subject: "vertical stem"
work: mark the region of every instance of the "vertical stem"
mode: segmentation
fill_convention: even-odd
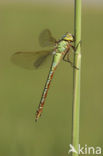
[[[75,69],[74,68],[73,75],[73,110],[72,114],[73,112],[72,130],[72,144],[74,148],[75,148],[77,152],[78,151],[79,139],[79,124],[80,108],[80,81],[81,65],[81,49],[80,45],[81,37],[81,1],[83,0],[75,0],[74,3],[75,3],[74,12],[74,30],[75,42],[75,46],[76,50],[74,54],[74,62],[75,66],[79,68],[79,70]],[[72,155],[73,156],[78,156],[78,154],[73,152]]]

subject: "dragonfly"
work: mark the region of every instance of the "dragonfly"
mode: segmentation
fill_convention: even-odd
[[[74,68],[78,69],[77,67],[73,65],[72,61],[70,61],[70,51],[71,47],[74,51],[75,49],[72,43],[74,42],[74,36],[70,33],[68,32],[63,35],[59,40],[56,40],[52,35],[52,34],[49,29],[44,29],[40,34],[39,38],[39,42],[41,47],[50,47],[50,50],[45,50],[30,52],[17,52],[12,55],[11,60],[13,63],[17,65],[28,69],[32,69],[36,68],[37,69],[41,66],[42,66],[45,61],[46,61],[49,56],[52,56],[52,60],[49,72],[46,83],[45,84],[44,88],[40,101],[38,108],[36,112],[36,116],[35,121],[37,121],[41,115],[43,111],[43,109],[50,85],[52,79],[56,69],[62,59],[65,61],[70,63]]]

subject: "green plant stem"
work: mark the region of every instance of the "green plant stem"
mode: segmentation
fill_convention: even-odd
[[[72,114],[73,113],[72,130],[72,144],[74,148],[78,151],[79,137],[79,125],[80,109],[80,81],[81,65],[81,49],[80,45],[81,47],[80,41],[81,43],[81,1],[83,0],[75,0],[74,15],[74,29],[75,43],[74,45],[76,50],[74,54],[74,65],[79,68],[79,70],[75,69],[74,68],[73,75],[73,110]],[[72,153],[72,156],[78,156],[78,154],[76,153]]]

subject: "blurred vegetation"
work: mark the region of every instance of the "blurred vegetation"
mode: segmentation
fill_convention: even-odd
[[[73,34],[73,8],[64,6],[47,6],[31,5],[17,4],[13,5],[9,4],[0,6],[0,78],[0,155],[3,156],[52,156],[58,156],[68,155],[69,145],[71,142],[72,104],[72,88],[73,70],[69,64],[62,61],[55,74],[51,85],[42,116],[37,123],[34,122],[35,112],[38,106],[47,75],[49,70],[50,62],[48,64],[48,68],[46,68],[34,71],[25,70],[14,65],[10,62],[10,58],[13,53],[17,51],[32,51],[41,49],[38,42],[39,33],[45,28],[49,28],[57,39],[61,37],[67,31]],[[101,146],[103,141],[103,127],[102,123],[103,115],[103,68],[103,45],[102,47],[103,38],[102,34],[103,30],[103,9],[95,8],[87,8],[86,5],[83,9],[82,24],[82,51],[81,96],[81,105],[80,128],[80,144],[83,145],[87,144],[89,146]]]

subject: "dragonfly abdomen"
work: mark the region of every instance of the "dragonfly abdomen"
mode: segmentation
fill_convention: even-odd
[[[40,102],[38,109],[36,113],[36,119],[35,120],[37,121],[39,117],[40,117],[43,110],[44,104],[47,96],[48,90],[50,86],[51,81],[53,77],[55,69],[56,69],[56,66],[52,66],[49,73],[45,86],[43,92]]]
[[[36,117],[35,121],[37,121],[39,117],[40,117],[43,110],[43,109],[45,102],[48,92],[48,90],[50,86],[51,81],[53,77],[55,71],[59,63],[62,56],[62,54],[58,53],[59,54],[55,54],[53,60],[49,73],[45,86],[43,92],[40,102],[38,109],[36,113]]]

